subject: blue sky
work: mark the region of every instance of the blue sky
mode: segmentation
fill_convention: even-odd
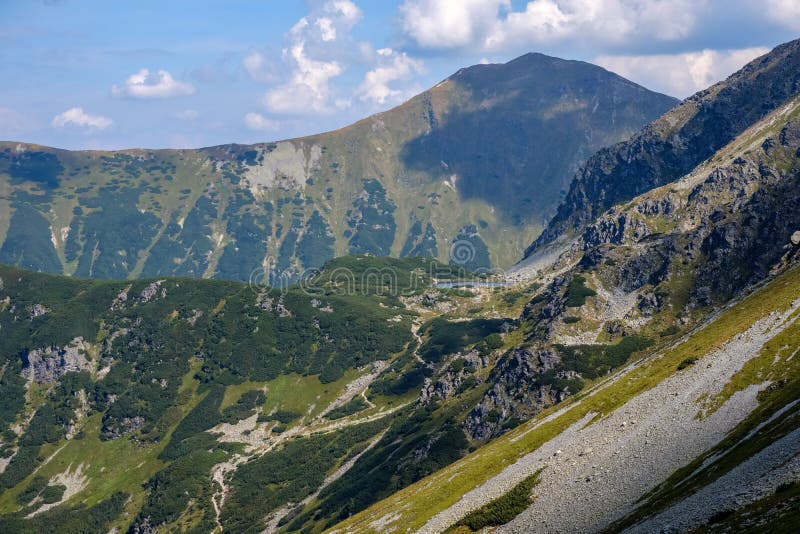
[[[479,62],[504,62],[530,50],[594,62],[655,90],[682,98],[724,77],[777,44],[800,36],[800,0],[418,0],[372,1],[360,0],[278,1],[220,0],[111,2],[90,0],[0,0],[0,140],[26,141],[70,149],[146,147],[197,147],[232,142],[249,143],[294,137],[340,127],[372,113],[387,109],[464,67]]]

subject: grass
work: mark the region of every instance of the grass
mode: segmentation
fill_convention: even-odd
[[[463,519],[456,523],[454,532],[462,533],[477,532],[487,527],[497,527],[508,523],[530,506],[533,502],[531,494],[533,488],[539,481],[540,470],[524,479],[504,495],[493,500],[478,509],[467,514]]]
[[[796,269],[782,275],[722,314],[710,325],[693,333],[685,340],[658,357],[645,361],[627,374],[625,380],[619,380],[604,388],[591,391],[565,402],[574,404],[564,414],[533,427],[554,411],[564,409],[561,405],[545,410],[535,419],[521,426],[464,458],[342,522],[335,528],[363,532],[375,532],[370,523],[380,518],[393,517],[392,525],[402,525],[401,531],[409,532],[420,528],[434,515],[455,503],[462,495],[500,472],[524,455],[533,451],[590,413],[608,414],[635,396],[650,389],[674,373],[679,363],[689,357],[700,357],[720,347],[725,341],[746,330],[759,319],[774,311],[785,310],[800,294],[800,272]]]
[[[250,391],[261,390],[264,386],[264,382],[246,381],[239,384],[230,385],[226,387],[224,396],[220,406],[220,411],[236,403],[242,396],[244,394]]]
[[[298,413],[305,415],[310,419],[316,416],[334,400],[348,383],[358,377],[358,370],[348,369],[340,379],[334,382],[325,384],[321,383],[316,375],[312,376],[303,376],[296,374],[282,375],[266,383],[267,389],[264,413],[269,413],[275,410]]]
[[[117,526],[124,530],[140,508],[144,499],[143,484],[165,465],[157,457],[168,441],[168,435],[157,444],[142,445],[125,438],[109,441],[103,441],[99,439],[103,413],[98,413],[87,419],[82,429],[84,437],[55,444],[46,444],[41,451],[48,460],[18,485],[0,494],[0,515],[12,513],[20,508],[16,498],[30,483],[36,477],[43,477],[49,480],[60,473],[76,470],[79,466],[84,465],[83,475],[87,477],[87,486],[68,501],[72,504],[94,505],[108,499],[116,492],[123,492],[132,496],[119,520]],[[194,361],[189,372],[184,376],[180,391],[189,401],[183,408],[186,414],[199,400],[200,396],[196,395],[197,382],[192,378],[199,368],[201,362]]]

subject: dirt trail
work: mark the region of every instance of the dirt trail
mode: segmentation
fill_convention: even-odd
[[[272,434],[270,425],[258,423],[258,414],[233,424],[223,423],[215,427],[210,431],[222,434],[219,441],[243,443],[247,445],[246,454],[236,454],[227,461],[214,466],[211,473],[211,483],[215,486],[211,499],[215,513],[216,527],[215,532],[221,532],[220,516],[229,491],[226,478],[237,469],[239,465],[254,457],[262,455],[274,449],[289,439],[323,433],[330,433],[346,427],[374,421],[384,418],[410,404],[406,403],[387,409],[381,409],[374,413],[360,417],[356,414],[333,421],[326,420],[324,416],[332,410],[347,403],[357,395],[361,395],[367,402],[371,410],[376,406],[367,399],[365,393],[369,386],[388,365],[384,362],[375,362],[368,373],[357,378],[346,385],[344,391],[313,419],[306,423],[300,423],[279,434]],[[346,470],[332,474],[339,477],[354,464],[361,455],[372,447],[383,434],[382,432],[370,445],[367,449],[342,466]],[[277,517],[275,524],[289,511],[288,505],[273,513]],[[310,502],[324,486],[335,481],[326,479],[325,484],[314,494],[308,498]]]

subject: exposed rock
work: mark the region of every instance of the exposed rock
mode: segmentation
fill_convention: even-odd
[[[43,305],[38,303],[33,305],[29,307],[30,315],[31,319],[42,316],[48,313],[50,310]]]
[[[148,303],[155,297],[159,294],[159,289],[161,289],[160,293],[160,297],[162,298],[166,297],[166,288],[160,288],[165,281],[166,280],[159,280],[151,283],[146,286],[140,293],[138,301],[141,303]]]
[[[194,309],[193,311],[193,315],[187,319],[188,323],[192,326],[195,326],[197,321],[203,316],[203,311],[198,309]]]
[[[548,380],[543,380],[543,374],[555,368],[562,361],[554,350],[531,350],[519,347],[515,349],[501,358],[496,365],[490,377],[493,385],[467,417],[463,425],[464,430],[474,439],[483,441],[501,433],[505,424],[516,418],[528,418],[547,407],[564,400],[571,393],[552,386]],[[560,371],[554,375],[558,378],[578,378],[574,372]]]
[[[587,228],[582,237],[586,249],[605,243],[622,244],[627,239],[631,239],[637,241],[651,234],[651,232],[645,222],[637,217],[632,217],[625,213],[616,215],[612,210],[609,215],[598,220]]]
[[[426,378],[418,398],[418,404],[425,406],[436,400],[444,400],[454,396],[460,392],[459,390],[462,385],[473,374],[466,369],[472,368],[472,370],[479,369],[486,366],[487,362],[486,358],[480,354],[477,350],[473,350],[463,356],[459,354],[453,361],[463,360],[464,365],[459,369],[455,369],[452,365],[448,365],[444,372],[437,377],[435,381]]]
[[[795,147],[800,146],[800,122],[796,121],[789,121],[782,130],[780,134],[780,144],[786,147]]]
[[[112,311],[124,309],[128,299],[128,294],[133,285],[129,285],[115,297],[110,307]]]
[[[118,421],[105,421],[103,427],[102,432],[103,438],[114,440],[136,431],[137,430],[143,427],[146,422],[145,418],[141,416],[136,416],[132,417],[125,417]]]
[[[48,348],[34,349],[25,356],[25,363],[21,374],[29,381],[34,381],[38,383],[52,383],[68,372],[93,370],[95,365],[93,361],[87,359],[86,355],[89,345],[79,336],[63,347],[52,346]]]

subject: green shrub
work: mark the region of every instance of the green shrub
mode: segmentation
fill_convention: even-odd
[[[565,296],[565,305],[568,307],[579,307],[583,305],[587,297],[595,296],[597,292],[585,286],[586,279],[580,275],[575,275],[569,284]]]
[[[458,522],[454,526],[464,526],[475,532],[487,527],[500,526],[508,523],[532,504],[531,492],[533,488],[539,481],[539,472],[527,477],[507,493],[470,513]]]
[[[694,357],[688,357],[679,363],[678,368],[678,370],[683,370],[695,364],[698,360],[698,358]]]
[[[327,419],[332,420],[343,418],[368,408],[369,406],[361,396],[356,396],[347,403],[328,412],[325,416]]]
[[[664,337],[674,335],[680,332],[679,326],[675,325],[672,325],[658,333],[660,337]]]

